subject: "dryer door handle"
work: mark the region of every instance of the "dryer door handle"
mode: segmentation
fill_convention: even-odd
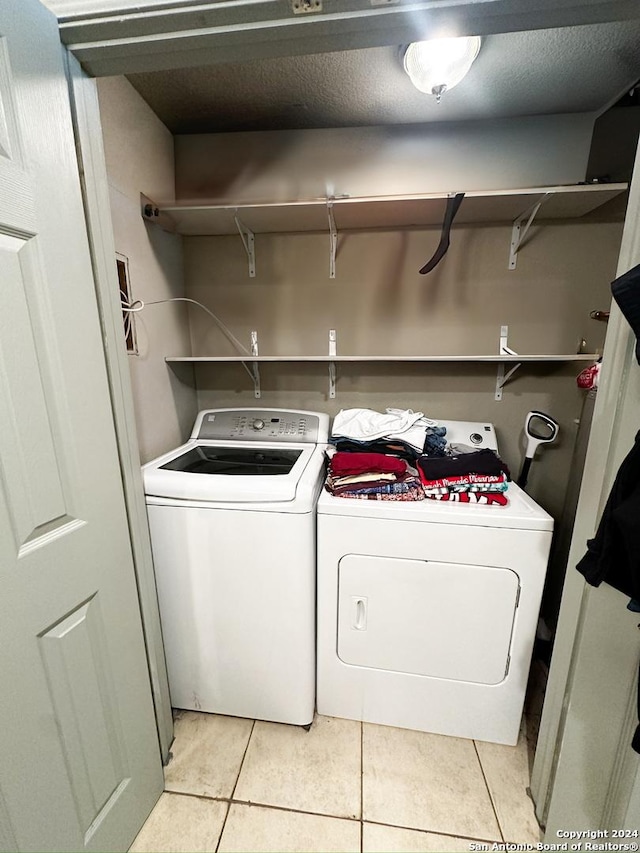
[[[352,627],[352,629],[362,631],[366,630],[367,624],[367,597],[353,596],[352,600],[354,607],[354,617]]]

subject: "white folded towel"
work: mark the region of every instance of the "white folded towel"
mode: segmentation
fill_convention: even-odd
[[[332,436],[347,438],[358,441],[370,441],[382,438],[399,439],[414,447],[419,451],[423,449],[428,427],[437,426],[438,422],[428,418],[421,412],[391,408],[387,408],[385,414],[369,409],[356,408],[340,411],[335,417],[332,429]]]

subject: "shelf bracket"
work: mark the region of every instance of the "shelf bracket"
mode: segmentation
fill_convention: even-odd
[[[502,401],[502,395],[503,387],[521,366],[520,362],[513,365],[509,370],[505,372],[505,363],[502,362],[498,364],[495,393],[495,401]],[[508,346],[508,326],[500,326],[499,355],[517,356],[516,352]]]
[[[335,362],[329,362],[328,368],[329,372],[329,399],[335,399],[336,395],[336,367]],[[337,341],[336,330],[331,329],[329,332],[329,356],[337,356]]]
[[[523,245],[527,234],[533,222],[541,207],[554,193],[548,192],[541,196],[538,200],[515,220],[513,224],[508,269],[512,270],[516,268],[518,252]],[[523,225],[525,219],[528,221]]]
[[[140,193],[140,202],[142,218],[147,222],[158,226],[163,230],[169,233],[176,233],[176,228],[175,223],[171,216],[165,212],[154,202],[142,193]]]
[[[260,377],[258,362],[252,362],[251,367],[251,372],[253,377],[254,387],[254,397],[259,400],[261,396]],[[251,330],[251,354],[256,357],[259,355],[258,346],[258,334],[257,330]]]
[[[334,279],[336,278],[336,261],[338,237],[333,210],[333,199],[327,199],[327,212],[329,227],[330,244],[329,255],[329,278]]]
[[[255,259],[255,242],[254,233],[246,226],[242,222],[236,214],[234,220],[239,233],[248,258],[249,277],[254,278],[256,274]]]

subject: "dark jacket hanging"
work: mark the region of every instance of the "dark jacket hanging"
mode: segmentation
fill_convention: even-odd
[[[640,431],[636,436],[634,446],[621,464],[602,515],[595,537],[587,542],[587,552],[576,567],[591,585],[598,586],[603,580],[630,597],[640,601]]]
[[[595,537],[587,542],[587,552],[576,567],[590,584],[598,587],[603,580],[631,598],[634,604],[640,601],[640,432],[637,433],[633,448],[622,462],[603,512]],[[640,725],[637,726],[631,745],[634,750],[640,754]],[[640,720],[640,678],[637,698],[638,716]]]

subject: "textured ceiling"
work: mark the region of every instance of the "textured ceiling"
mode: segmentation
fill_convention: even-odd
[[[554,113],[604,111],[640,79],[640,20],[547,30],[499,34],[485,37],[479,56],[466,79],[437,105],[434,99],[415,90],[401,67],[400,47],[385,47],[223,64],[184,70],[129,75],[129,80],[173,133],[185,133],[356,126],[467,120]]]

